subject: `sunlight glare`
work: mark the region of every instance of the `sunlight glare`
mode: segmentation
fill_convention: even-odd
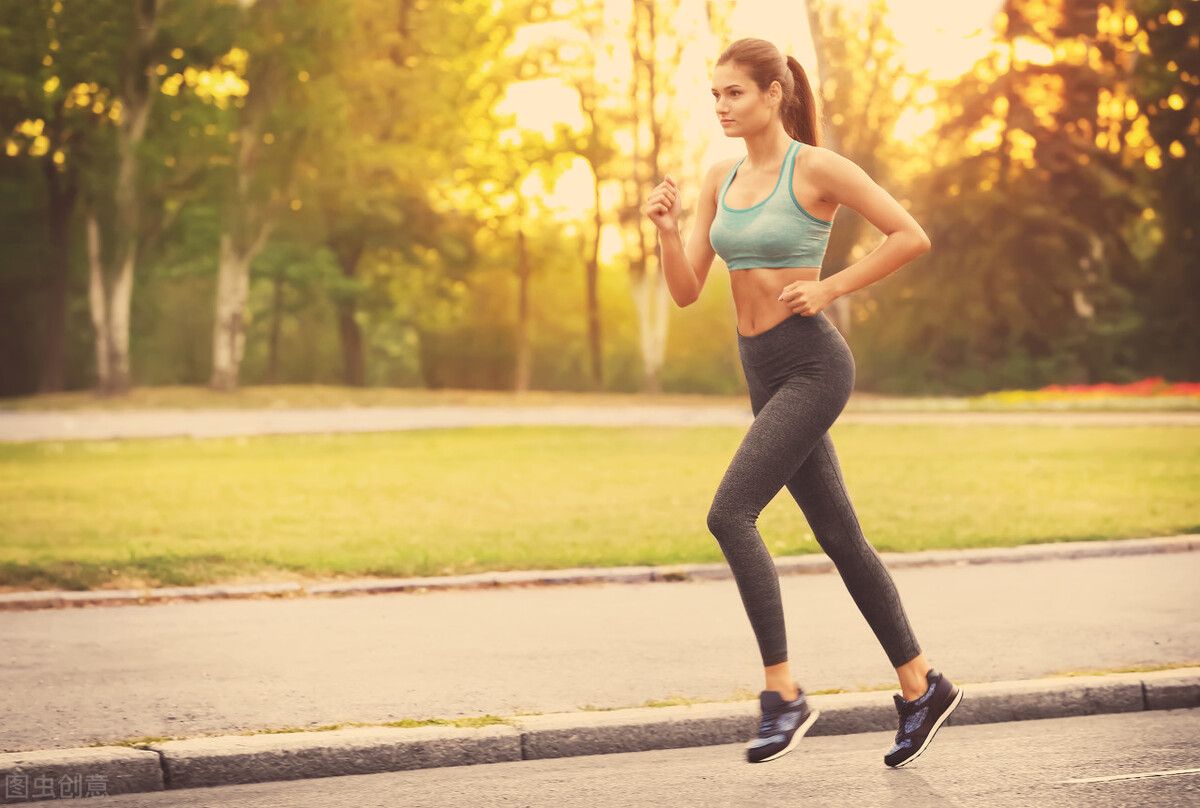
[[[515,83],[509,86],[504,97],[496,106],[496,111],[502,115],[515,114],[518,127],[539,132],[548,139],[553,137],[556,124],[563,124],[573,130],[581,130],[584,125],[578,94],[557,78],[546,78]]]

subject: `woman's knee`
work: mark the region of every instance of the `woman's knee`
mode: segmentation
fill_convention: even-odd
[[[718,496],[713,502],[707,515],[707,526],[709,530],[719,542],[723,543],[742,533],[748,528],[753,529],[756,521],[756,515],[735,503],[727,502]]]

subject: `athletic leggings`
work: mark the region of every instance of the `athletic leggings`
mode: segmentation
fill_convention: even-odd
[[[794,315],[768,330],[752,337],[738,336],[739,351],[749,389],[754,420],[719,485],[708,516],[708,526],[719,543],[733,573],[766,667],[788,661],[788,651],[777,569],[755,525],[761,511],[785,485],[799,505],[820,546],[835,565],[851,595],[895,668],[921,654],[891,577],[874,548],[866,541],[850,500],[828,431],[849,399],[856,369],[849,347],[824,313],[811,316]]]

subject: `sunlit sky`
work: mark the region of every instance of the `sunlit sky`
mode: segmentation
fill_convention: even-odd
[[[906,68],[913,73],[928,69],[931,80],[950,79],[963,73],[992,48],[994,20],[1003,0],[890,0],[887,21],[901,44]],[[720,43],[711,39],[704,23],[704,0],[680,0],[680,11],[673,20],[683,41],[687,41],[680,70],[671,77],[678,98],[696,97],[695,105],[683,116],[684,131],[696,133],[687,161],[699,166],[744,153],[741,140],[725,138],[713,113],[705,58],[719,53]],[[816,60],[803,2],[782,4],[775,0],[739,0],[731,18],[733,37],[760,37],[774,42],[783,52],[793,54],[816,79]],[[555,122],[582,128],[577,94],[552,78],[516,84],[498,109],[517,115],[517,127],[541,130],[550,136]],[[525,195],[540,199],[547,209],[565,221],[575,219],[589,206],[592,195],[590,173],[582,161],[560,176],[552,189],[544,188],[540,177],[531,177],[522,189]],[[570,38],[569,25],[533,26],[517,38],[514,49],[528,48],[544,35]],[[898,122],[897,136],[916,134],[933,123],[914,113]],[[597,77],[604,82],[607,69],[616,81],[628,75],[627,64],[608,66],[601,62],[597,67]],[[865,10],[869,0],[840,0],[848,9]],[[605,239],[605,254],[618,249],[615,232]],[[613,19],[616,36],[624,35],[625,20]],[[620,10],[620,0],[612,0],[611,7]],[[580,48],[591,44],[579,36]],[[620,204],[612,196],[604,204]]]

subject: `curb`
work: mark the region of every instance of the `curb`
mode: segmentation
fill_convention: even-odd
[[[0,804],[80,796],[97,796],[504,762],[742,743],[752,736],[759,716],[756,702],[743,702],[531,716],[513,719],[512,724],[479,728],[431,727],[410,728],[368,727],[328,731],[213,737],[161,742],[139,748],[99,747],[0,754],[0,771],[7,785]],[[964,700],[947,725],[958,725],[1200,707],[1200,666],[1163,671],[966,685]],[[889,695],[879,692],[811,696],[821,715],[809,735],[838,735],[894,730],[896,717]],[[23,796],[15,795],[7,787],[14,783],[36,784]]]
[[[0,594],[0,611],[111,605],[144,605],[181,600],[191,601],[233,598],[272,597],[341,596],[403,592],[472,589],[512,586],[606,583],[642,583],[732,579],[731,571],[725,562],[698,564],[494,572],[451,576],[365,579],[304,585],[296,582],[116,590],[76,591],[48,590]],[[887,569],[1023,562],[1200,551],[1200,535],[1192,534],[1169,537],[1097,541],[1059,542],[1008,547],[880,553]],[[825,554],[779,557],[775,561],[779,574],[816,574],[836,571],[833,564]]]

